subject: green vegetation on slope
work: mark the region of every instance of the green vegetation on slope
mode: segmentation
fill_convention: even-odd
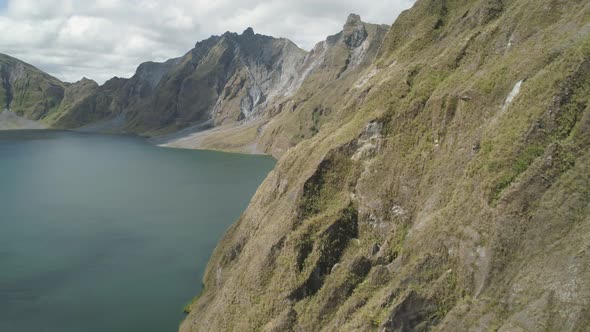
[[[590,120],[589,91],[590,29],[590,4],[584,1],[419,0],[412,9],[402,14],[389,31],[372,66],[336,79],[327,72],[325,82],[317,97],[305,85],[292,97],[281,101],[283,109],[263,128],[261,143],[282,157],[238,222],[229,230],[212,257],[204,277],[205,290],[194,304],[180,331],[223,330],[246,331],[325,330],[329,331],[470,330],[583,331],[590,320],[586,305],[590,300],[587,268],[590,264],[589,173]],[[324,122],[320,110],[329,110]]]
[[[33,120],[39,120],[56,109],[63,98],[64,90],[64,84],[55,78],[50,76],[34,67],[4,54],[0,54],[0,104],[2,109],[8,109],[17,114]]]

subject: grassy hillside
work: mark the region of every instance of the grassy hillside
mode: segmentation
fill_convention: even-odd
[[[34,67],[19,60],[0,53],[0,108],[10,110],[18,115],[34,120],[38,120],[55,110],[56,110],[63,98],[65,85],[57,79],[41,71]]]
[[[282,158],[256,194],[246,212],[222,239],[209,263],[204,280],[205,290],[192,305],[180,331],[245,330],[281,331],[414,330],[584,331],[589,324],[590,267],[590,150],[590,4],[586,1],[419,0],[412,9],[402,14],[388,32],[373,64],[354,77],[326,85],[320,106],[298,108],[287,115],[279,115],[273,139],[266,141],[270,148],[279,140],[301,142],[282,153]],[[314,123],[315,107],[333,114],[313,130],[298,125]]]

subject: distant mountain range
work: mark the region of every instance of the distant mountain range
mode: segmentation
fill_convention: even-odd
[[[175,140],[202,130],[220,126],[231,126],[233,131],[245,124],[246,142],[233,142],[237,150],[254,142],[258,138],[247,136],[251,122],[256,122],[259,128],[284,109],[286,100],[291,101],[291,112],[328,85],[356,74],[371,64],[389,26],[363,23],[358,15],[350,15],[342,31],[318,44],[311,52],[304,51],[290,41],[257,34],[250,28],[239,34],[227,32],[221,36],[213,36],[196,44],[194,48],[183,56],[162,63],[148,62],[140,64],[134,76],[128,79],[114,77],[100,86],[95,82],[85,78],[75,83],[64,83],[30,65],[6,55],[0,55],[0,73],[3,83],[0,98],[4,108],[28,119],[39,121],[52,128],[115,132],[128,132],[148,136],[155,136],[172,133]],[[318,128],[310,127],[297,134],[305,136]]]

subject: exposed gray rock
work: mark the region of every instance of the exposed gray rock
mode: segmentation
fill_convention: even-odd
[[[343,39],[345,44],[351,49],[361,46],[368,36],[368,33],[365,28],[365,24],[361,21],[361,17],[355,14],[351,14],[348,18],[343,30]]]

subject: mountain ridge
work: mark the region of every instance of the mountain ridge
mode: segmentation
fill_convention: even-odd
[[[132,78],[113,78],[100,85],[86,78],[74,83],[59,83],[60,94],[57,105],[32,118],[26,113],[19,114],[42,123],[50,128],[110,132],[126,132],[152,137],[154,142],[187,148],[216,148],[220,150],[275,153],[266,147],[267,142],[260,142],[261,127],[266,124],[277,110],[276,100],[288,98],[297,92],[311,74],[333,71],[330,77],[322,77],[321,81],[328,81],[359,66],[368,52],[375,52],[388,26],[363,23],[358,15],[351,14],[340,32],[319,43],[308,53],[287,39],[261,35],[248,28],[241,34],[229,32],[197,42],[194,48],[182,56],[162,62],[145,62],[139,65]],[[206,137],[205,141],[214,140],[227,147],[209,147],[194,143],[182,144],[183,140],[191,143],[194,133],[207,136],[212,133],[214,138]],[[245,141],[236,146],[231,140],[215,138],[233,131]],[[210,132],[201,133],[212,128],[216,128]],[[352,39],[343,42],[344,37]],[[372,42],[363,44],[367,39]],[[283,147],[274,150],[282,151]]]

